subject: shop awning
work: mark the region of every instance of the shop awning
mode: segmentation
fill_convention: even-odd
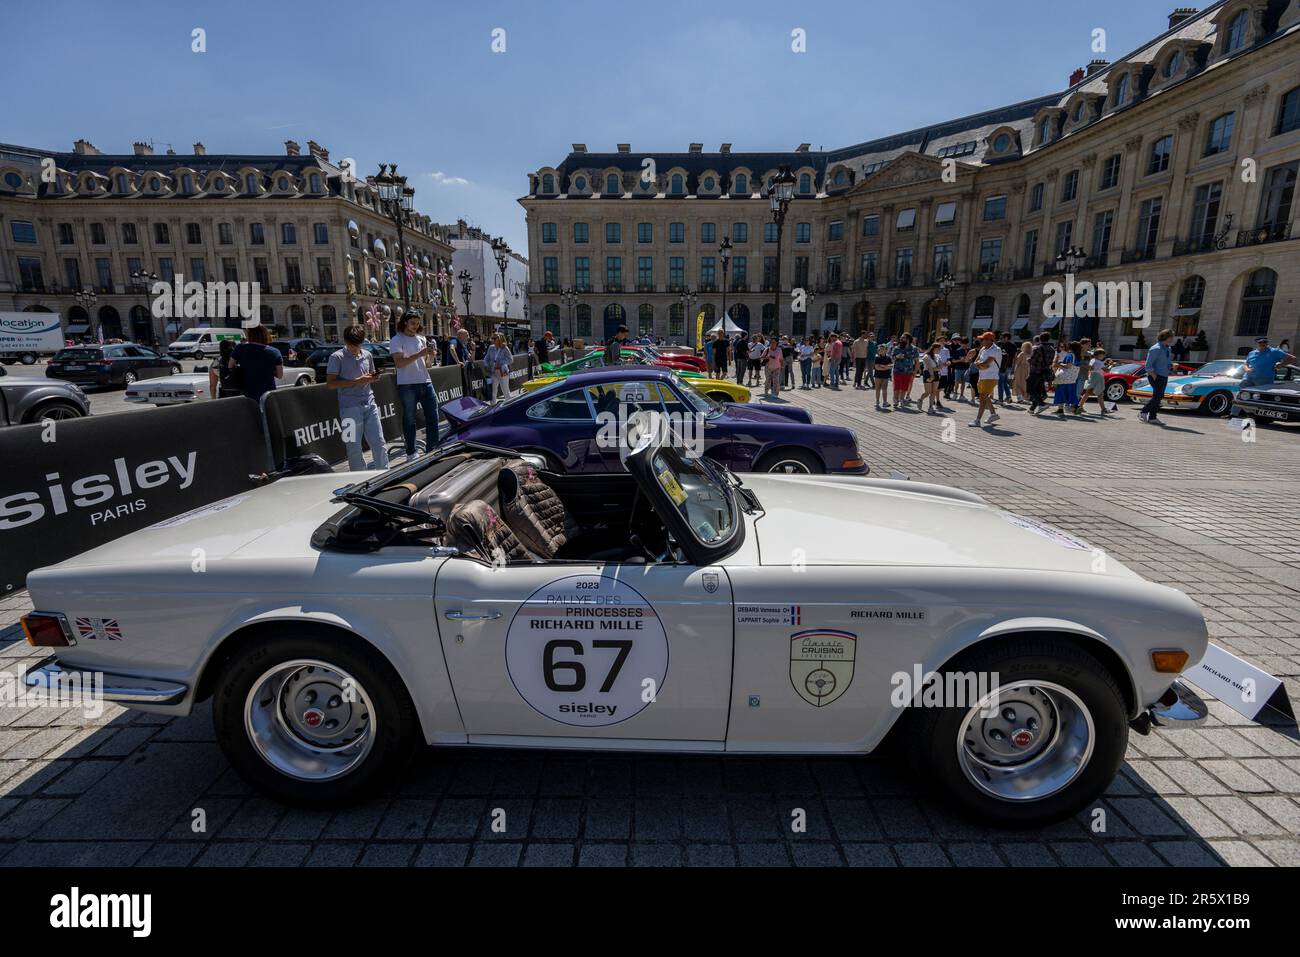
[[[1019,329],[1026,328],[1030,325],[1030,320],[1026,317],[1022,317],[1014,320],[1011,327],[1011,331],[1018,331]]]
[[[1045,318],[1039,329],[1043,331],[1052,329],[1061,324],[1061,317],[1057,316],[1050,316]]]
[[[89,331],[89,324],[85,323],[70,323],[65,328],[65,332],[69,334],[82,334]]]
[[[976,317],[972,324],[972,331],[985,329],[989,329],[991,327],[993,319],[991,316],[983,316],[981,317]]]
[[[1185,307],[1176,309],[1171,313],[1172,317],[1185,317],[1198,315],[1200,311],[1200,307]]]

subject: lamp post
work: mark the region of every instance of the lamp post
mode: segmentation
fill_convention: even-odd
[[[302,298],[307,310],[306,332],[308,337],[314,338],[314,322],[312,312],[312,305],[316,296],[316,290],[311,285],[303,288]]]
[[[88,320],[87,329],[87,335],[89,332],[90,325],[89,321],[91,317],[93,309],[97,302],[97,294],[92,287],[85,287],[73,295],[73,299],[86,311]]]
[[[956,283],[955,279],[951,273],[946,272],[938,278],[936,283],[938,295],[944,302],[945,309],[944,324],[944,329],[941,330],[936,327],[935,334],[936,339],[941,331],[946,333],[946,320],[950,318],[950,310],[948,307],[948,298],[950,294],[955,287]]]
[[[501,284],[503,308],[503,314],[502,329],[508,324],[508,311],[509,299],[506,284],[506,270],[509,262],[510,250],[503,238],[497,238],[492,241],[491,246],[501,278]]]
[[[723,314],[722,323],[722,328],[725,335],[727,326],[727,293],[729,265],[733,247],[729,237],[724,237],[719,248],[719,256],[722,267],[722,310]]]
[[[1072,276],[1086,264],[1086,255],[1083,248],[1072,246],[1058,253],[1054,264],[1057,274],[1071,279],[1069,286],[1073,287]],[[1098,330],[1092,327],[1092,317],[1087,317],[1089,321],[1089,329],[1094,339]],[[1067,308],[1074,314],[1074,301],[1063,303],[1063,307]],[[1061,327],[1064,321],[1064,314],[1057,326],[1058,338],[1062,333]],[[1073,293],[1072,287],[1067,294],[1072,297]],[[1071,338],[1075,338],[1074,334],[1078,329],[1073,329]],[[1079,318],[1076,313],[1075,320]]]
[[[154,273],[148,273],[141,269],[129,273],[129,282],[133,291],[142,295],[145,299],[147,315],[150,311],[148,305],[149,301],[148,295],[154,283],[160,281],[159,277]],[[131,333],[134,339],[135,333],[134,326]],[[152,320],[149,325],[152,329]]]
[[[698,292],[692,291],[688,288],[683,288],[679,295],[679,301],[683,308],[683,313],[684,319],[690,316],[692,305],[698,297]],[[696,348],[702,347],[702,343],[696,342]]]
[[[458,276],[461,286],[461,291],[465,306],[466,312],[465,316],[468,321],[470,315],[470,303],[472,292],[472,276],[467,269],[462,269]]]
[[[782,165],[768,192],[773,220],[777,227],[776,246],[776,270],[774,288],[774,332],[779,334],[779,319],[781,252],[781,239],[784,222],[790,202],[792,201],[796,179],[789,167]]]
[[[570,343],[576,338],[576,330],[574,326],[573,308],[579,302],[579,296],[576,289],[572,287],[568,287],[560,293],[561,302],[565,305],[567,309],[570,331]]]
[[[402,282],[405,311],[410,312],[410,286],[405,274],[407,251],[404,238],[404,228],[412,215],[414,189],[408,186],[406,177],[397,174],[397,164],[380,164],[378,174],[373,179],[378,189],[381,209],[394,224],[398,237],[399,272]]]

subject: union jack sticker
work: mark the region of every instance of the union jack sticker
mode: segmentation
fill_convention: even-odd
[[[109,640],[114,641],[123,639],[118,620],[114,619],[76,617],[75,622],[75,627],[80,638],[88,640]]]

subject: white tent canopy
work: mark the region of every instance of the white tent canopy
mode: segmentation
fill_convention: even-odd
[[[745,331],[733,321],[729,316],[725,316],[712,326],[705,332],[710,334],[721,330],[727,333],[737,333]]]

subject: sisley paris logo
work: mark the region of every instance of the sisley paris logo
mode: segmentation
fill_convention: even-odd
[[[172,284],[160,279],[150,288],[153,295],[152,314],[156,319],[198,318],[238,314],[241,318],[241,327],[248,328],[260,325],[260,282],[185,282],[181,274],[175,274]]]
[[[187,489],[195,480],[197,452],[191,451],[185,459],[175,456],[142,462],[133,468],[121,457],[113,460],[112,471],[79,477],[66,484],[59,472],[45,473],[46,489],[22,492],[0,497],[0,531],[22,527],[42,519],[48,514],[67,515],[74,509],[89,509],[90,525],[99,525],[148,508],[145,498],[130,498],[146,490],[177,482],[180,489]]]
[[[130,929],[134,938],[150,937],[151,922],[152,894],[84,894],[74,885],[68,894],[56,894],[51,899],[50,926],[59,929],[100,929],[123,928]]]

